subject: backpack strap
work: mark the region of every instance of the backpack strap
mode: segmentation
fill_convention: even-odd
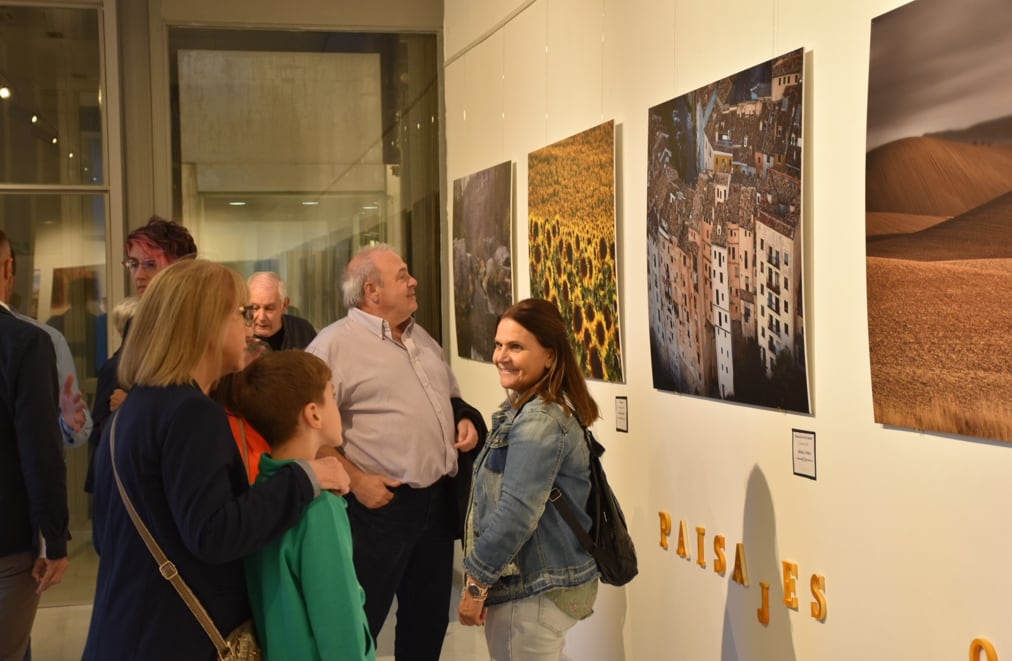
[[[573,531],[581,545],[587,552],[593,555],[596,551],[596,544],[589,534],[580,524],[567,497],[556,482],[550,492],[547,502],[555,507],[559,513]],[[589,429],[583,426],[584,438],[590,452],[589,457],[589,464],[594,461],[593,446],[591,442]],[[591,480],[593,488],[593,478]],[[591,478],[593,473],[591,469]]]
[[[568,499],[558,486],[553,486],[547,502],[554,506],[562,517],[573,531],[581,545],[587,552],[592,554],[596,551],[596,546],[586,530],[583,529],[571,507]]]

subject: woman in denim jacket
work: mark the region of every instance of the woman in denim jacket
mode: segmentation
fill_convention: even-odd
[[[571,500],[582,525],[589,528],[590,518],[584,511],[590,488],[588,451],[582,427],[599,418],[598,406],[590,395],[568,338],[565,322],[556,306],[542,299],[527,299],[512,306],[499,318],[493,360],[509,399],[492,415],[493,429],[475,463],[473,484],[465,531],[465,587],[458,610],[462,625],[483,625],[492,660],[548,661],[561,659],[567,631],[579,620],[591,615],[597,592],[598,574],[596,564],[554,507],[545,507],[554,484]]]

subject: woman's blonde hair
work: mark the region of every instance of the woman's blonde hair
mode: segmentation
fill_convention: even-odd
[[[176,262],[157,274],[145,292],[134,316],[118,367],[118,379],[125,390],[135,386],[164,386],[190,383],[193,379],[192,373],[209,350],[220,360],[227,324],[246,300],[246,287],[240,275],[232,269],[206,260],[190,259]]]

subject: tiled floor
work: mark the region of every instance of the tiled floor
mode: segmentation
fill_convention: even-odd
[[[43,596],[33,630],[32,647],[33,661],[76,661],[80,659],[89,626],[98,560],[92,548],[88,534],[76,534],[70,549],[71,567],[63,583],[47,591]],[[482,661],[488,659],[482,629],[474,627],[463,627],[456,622],[456,600],[451,605],[451,617],[441,657],[442,661]],[[378,661],[393,661],[393,624],[391,620],[384,628],[377,643]],[[458,557],[455,575],[455,591],[459,593],[461,578]]]

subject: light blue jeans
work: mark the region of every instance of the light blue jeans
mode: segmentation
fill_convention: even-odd
[[[567,632],[578,621],[560,610],[551,599],[542,594],[488,607],[486,615],[485,636],[492,661],[561,661]]]

